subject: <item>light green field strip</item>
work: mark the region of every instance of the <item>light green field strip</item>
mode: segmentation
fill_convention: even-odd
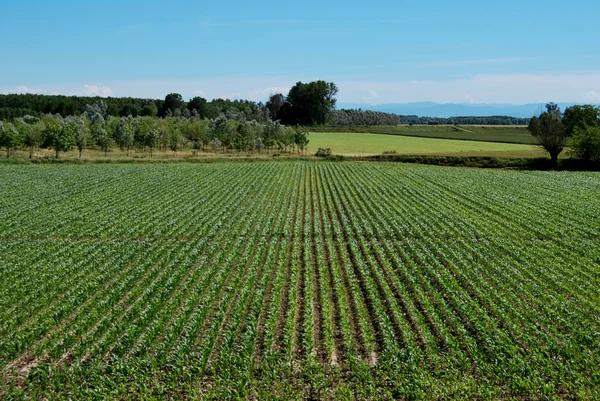
[[[540,157],[545,155],[537,146],[528,145],[446,139],[425,138],[379,134],[349,133],[310,133],[309,138],[308,152],[313,154],[319,148],[330,148],[334,154],[351,155],[370,155],[381,154],[385,151],[394,151],[398,154],[421,155],[448,155],[515,157]]]

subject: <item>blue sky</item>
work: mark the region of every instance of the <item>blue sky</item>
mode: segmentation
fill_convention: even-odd
[[[163,98],[168,92],[180,92],[186,99],[195,96],[264,100],[271,92],[288,90],[295,82],[322,79],[338,83],[340,102],[370,104],[424,101],[467,103],[521,103],[555,101],[600,102],[600,24],[600,2],[584,0],[574,2],[511,0],[501,2],[475,1],[300,1],[206,1],[175,3],[152,1],[30,1],[0,0],[0,93],[24,92],[148,97]]]

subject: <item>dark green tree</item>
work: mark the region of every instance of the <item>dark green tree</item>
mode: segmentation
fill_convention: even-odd
[[[305,84],[298,82],[295,86],[291,88],[286,99],[287,106],[283,105],[280,111],[285,118],[281,121],[287,124],[292,125],[298,124],[303,125],[321,125],[325,124],[330,113],[335,109],[336,101],[335,96],[339,90],[333,82],[328,83],[324,81],[320,80]]]
[[[280,112],[282,108],[286,102],[284,95],[280,93],[270,95],[269,99],[265,105],[265,107],[269,110],[269,114],[270,118],[274,121],[280,119]]]
[[[154,102],[148,102],[142,106],[141,113],[142,116],[148,116],[153,117],[157,115],[158,113],[158,108]]]
[[[184,106],[184,102],[182,96],[176,93],[171,93],[166,96],[164,102],[162,111],[161,116],[166,116],[169,109],[171,113],[173,116],[178,109],[180,113]]]
[[[530,121],[528,128],[532,135],[537,138],[540,145],[549,153],[553,165],[557,165],[557,159],[559,155],[563,150],[567,142],[567,136],[565,128],[562,122],[560,110],[557,105],[553,103],[546,104],[547,111],[543,113],[538,117],[533,117]]]
[[[191,99],[187,106],[187,109],[191,111],[196,110],[197,113],[200,118],[204,118],[206,117],[208,112],[207,107],[207,101],[205,98],[197,96]]]

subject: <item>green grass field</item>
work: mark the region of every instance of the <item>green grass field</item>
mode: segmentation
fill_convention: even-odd
[[[380,154],[385,151],[394,151],[398,154],[423,155],[468,156],[522,157],[545,157],[544,152],[539,147],[532,145],[447,139],[428,138],[398,135],[393,135],[358,133],[351,132],[347,133],[336,132],[336,133],[313,132],[309,136],[309,153],[313,154],[319,148],[331,148],[334,154],[351,155],[365,155]]]
[[[498,126],[464,125],[459,126],[447,125],[432,126],[424,125],[397,125],[393,126],[363,126],[343,127],[345,126],[333,127],[328,126],[320,127],[313,127],[314,132],[344,132],[373,133],[408,136],[445,139],[450,139],[491,142],[526,144],[535,144],[536,140],[529,132],[525,126]]]
[[[383,399],[387,400],[476,399],[600,399],[600,173],[531,172],[351,162],[284,161],[255,163],[88,165],[0,165],[0,399],[10,399],[273,399]]]

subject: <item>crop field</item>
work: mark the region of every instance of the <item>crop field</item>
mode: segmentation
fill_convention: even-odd
[[[314,132],[309,135],[308,153],[314,154],[318,148],[331,148],[334,154],[351,155],[369,155],[380,154],[384,152],[394,151],[398,154],[419,155],[468,156],[484,156],[516,158],[527,157],[544,157],[545,155],[542,149],[533,145],[449,139],[444,139],[398,135],[345,132]]]
[[[530,172],[351,162],[265,161],[202,164],[138,165],[2,165],[0,169],[0,396],[4,399],[258,399],[600,399],[600,173]]]

